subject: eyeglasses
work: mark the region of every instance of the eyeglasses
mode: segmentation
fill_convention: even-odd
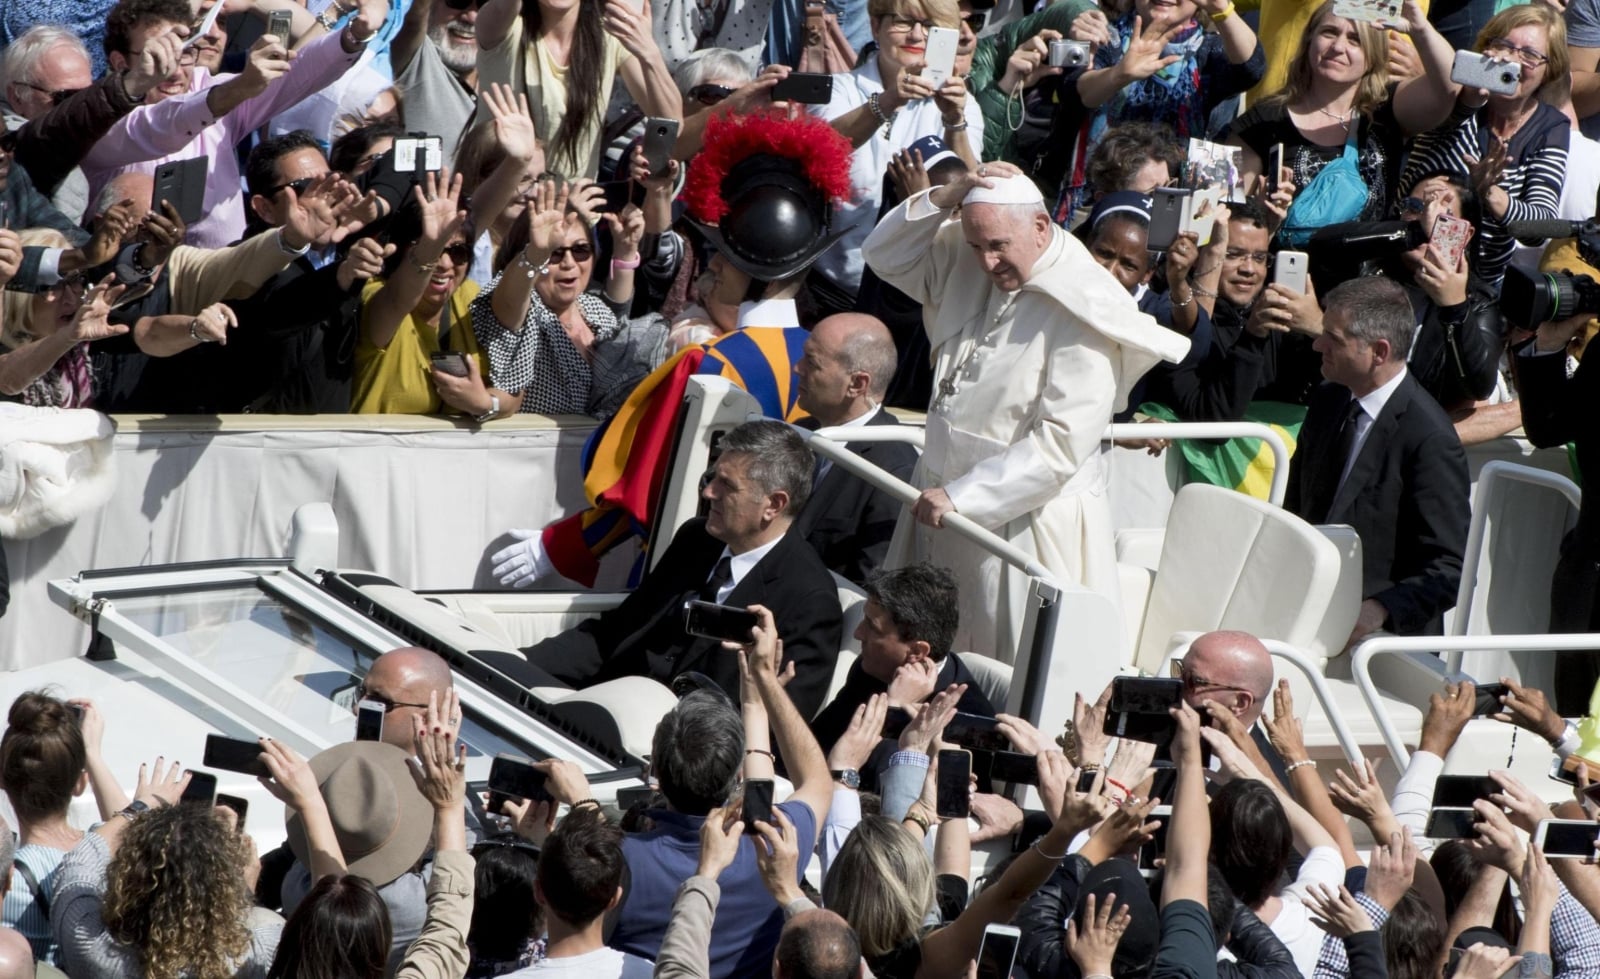
[[[1518,46],[1506,39],[1491,40],[1487,45],[1488,49],[1503,51],[1513,54],[1525,67],[1536,68],[1548,64],[1549,58],[1547,54],[1534,49]]]
[[[398,708],[406,707],[425,710],[428,706],[427,704],[401,702],[395,701],[385,695],[371,691],[362,684],[358,689],[358,702],[363,700],[376,702],[382,705],[386,714]]]
[[[81,300],[88,292],[91,287],[86,275],[80,271],[62,277],[52,284],[40,288],[40,293],[62,293],[74,296]]]
[[[30,89],[43,95],[52,107],[57,106],[80,90],[76,89],[51,90],[31,83],[23,82],[17,82],[24,87]]]
[[[264,196],[271,197],[275,196],[280,192],[286,189],[293,189],[297,197],[305,194],[308,189],[323,177],[307,177],[275,186]]]
[[[513,834],[498,835],[481,839],[473,846],[471,853],[475,858],[480,857],[486,851],[497,849],[513,849],[527,854],[537,860],[541,852],[540,847],[524,839]]]
[[[735,90],[725,86],[712,84],[703,84],[694,86],[687,91],[686,97],[706,106],[713,106],[728,98]]]
[[[925,34],[929,33],[933,27],[937,26],[934,22],[927,20],[921,20],[894,15],[889,18],[889,30],[898,33],[909,33],[914,29],[920,26]]]
[[[590,260],[594,253],[592,248],[589,244],[580,242],[571,246],[556,248],[550,252],[549,261],[551,265],[559,265],[564,263],[566,256],[570,254],[575,263],[580,263]]]
[[[1213,682],[1201,677],[1193,671],[1181,660],[1172,660],[1169,665],[1170,675],[1175,678],[1180,678],[1186,691],[1196,693],[1211,690],[1230,690],[1248,692],[1246,688]]]
[[[1269,251],[1248,251],[1244,249],[1228,248],[1225,253],[1225,261],[1237,263],[1242,263],[1248,259],[1256,265],[1264,266],[1272,259]]]

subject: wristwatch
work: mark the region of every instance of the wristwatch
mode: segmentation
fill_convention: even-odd
[[[124,817],[131,822],[141,813],[146,811],[150,808],[149,804],[141,800],[134,800],[127,806],[116,813],[116,815]]]
[[[487,411],[475,417],[475,421],[479,423],[484,423],[494,418],[500,412],[500,403],[497,394],[491,394],[491,405]]]
[[[852,790],[859,790],[861,783],[859,771],[855,769],[841,769],[829,771],[834,780],[840,783],[846,788]]]

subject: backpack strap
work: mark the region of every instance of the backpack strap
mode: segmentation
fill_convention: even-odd
[[[42,913],[48,918],[50,911],[49,898],[39,881],[33,870],[20,860],[16,860],[12,863],[14,868],[23,879],[33,896],[34,902]]]

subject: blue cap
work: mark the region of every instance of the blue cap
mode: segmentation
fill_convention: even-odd
[[[1096,202],[1088,220],[1090,229],[1096,226],[1104,219],[1116,212],[1135,214],[1148,222],[1152,216],[1153,198],[1149,195],[1131,191],[1117,191],[1105,195]]]
[[[919,138],[907,149],[908,153],[920,152],[923,167],[926,171],[946,159],[957,158],[954,152],[938,135],[930,135]]]

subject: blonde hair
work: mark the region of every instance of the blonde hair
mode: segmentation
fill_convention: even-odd
[[[37,338],[31,331],[32,306],[34,294],[9,290],[0,293],[0,347],[13,350]],[[56,248],[72,248],[71,244],[61,232],[47,228],[31,228],[19,231],[18,236],[23,247],[36,246]]]
[[[1388,98],[1387,45],[1384,33],[1368,22],[1353,21],[1367,68],[1359,82],[1353,107],[1357,112],[1367,117]],[[1314,71],[1310,50],[1316,35],[1324,21],[1334,16],[1333,11],[1336,0],[1324,0],[1312,15],[1302,34],[1299,45],[1289,66],[1284,88],[1264,101],[1287,105],[1310,92],[1313,85]]]
[[[960,29],[960,12],[957,0],[869,0],[868,13],[872,20],[900,15],[914,17],[921,14],[937,26],[952,29]]]
[[[857,932],[864,955],[871,957],[884,955],[921,933],[922,924],[935,902],[935,880],[932,865],[921,845],[902,826],[882,816],[865,816],[844,842],[823,884],[823,906],[841,915]]]
[[[1547,32],[1545,80],[1536,93],[1539,100],[1558,107],[1570,94],[1570,72],[1571,64],[1564,19],[1547,5],[1539,3],[1527,3],[1505,9],[1490,19],[1480,31],[1474,43],[1474,50],[1483,53],[1491,42],[1505,38],[1514,30],[1528,26],[1543,27]]]

